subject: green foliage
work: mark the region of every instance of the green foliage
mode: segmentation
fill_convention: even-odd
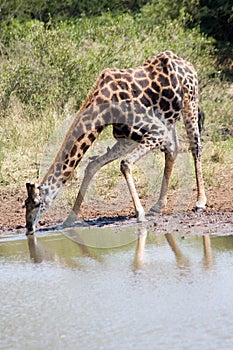
[[[13,96],[21,101],[22,105],[32,105],[35,112],[39,112],[51,105],[56,104],[57,108],[62,107],[78,82],[79,70],[80,61],[76,59],[78,50],[77,45],[64,31],[56,29],[48,30],[44,27],[43,23],[38,21],[30,21],[20,26],[17,20],[13,20],[11,24],[10,35],[7,39],[9,45],[5,49],[5,54],[1,63],[2,78],[1,81],[1,90],[3,94],[1,97],[2,105],[2,111],[5,113],[10,104],[10,98]]]
[[[193,14],[198,5],[199,0],[183,0],[175,1],[171,2],[170,0],[153,0],[147,3],[142,9],[142,13],[146,20],[154,24],[160,24],[164,21],[177,19],[179,17],[185,15],[185,22],[190,18],[191,14]]]
[[[3,51],[0,67],[1,76],[0,85],[0,99],[1,113],[5,116],[11,109],[11,104],[18,100],[28,115],[38,115],[45,109],[51,108],[61,111],[72,98],[78,108],[85,98],[101,71],[107,67],[126,67],[140,65],[143,61],[159,52],[168,48],[192,62],[196,67],[204,84],[213,72],[213,66],[209,62],[213,48],[210,40],[203,36],[196,29],[185,30],[180,20],[168,21],[164,22],[163,27],[151,25],[145,17],[139,16],[135,17],[129,14],[114,16],[109,12],[99,17],[90,18],[84,17],[71,22],[67,21],[56,23],[50,22],[48,26],[37,20],[31,20],[21,24],[16,18],[2,27]]]
[[[218,0],[214,1],[210,0],[179,0],[171,2],[170,0],[153,0],[147,3],[142,9],[142,11],[149,21],[155,24],[159,24],[168,19],[174,20],[181,16],[185,15],[185,23],[188,28],[199,26],[201,31],[206,34],[213,37],[218,41],[233,42],[233,38],[232,34],[233,30],[233,7],[232,0]]]
[[[47,23],[51,17],[58,19],[64,19],[74,18],[82,16],[92,16],[101,15],[103,12],[110,11],[114,13],[120,13],[129,11],[137,11],[148,1],[144,0],[101,0],[103,1],[95,0],[40,0],[3,0],[0,6],[0,21],[8,21],[12,18],[17,18],[24,21],[32,19],[37,19]]]
[[[210,0],[177,0],[173,1],[167,0],[104,0],[100,1],[96,0],[29,0],[2,0],[0,7],[0,22],[8,22],[13,18],[17,18],[21,21],[26,21],[32,19],[37,19],[47,24],[51,18],[58,20],[68,20],[72,18],[76,18],[86,16],[96,16],[108,11],[117,14],[127,12],[141,12],[146,15],[147,19],[155,24],[161,24],[164,20],[171,19],[177,19],[181,14],[185,14],[186,18],[186,24],[189,28],[195,26],[199,25],[202,32],[214,37],[217,41],[226,41],[233,42],[232,31],[233,33],[233,9],[232,0],[218,0],[214,1]]]

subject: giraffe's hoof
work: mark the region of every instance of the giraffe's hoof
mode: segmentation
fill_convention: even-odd
[[[149,211],[152,213],[161,213],[161,209],[162,210],[159,206],[156,205],[152,207]]]
[[[158,204],[155,204],[152,208],[151,206],[150,212],[155,213],[161,213],[163,208],[166,206],[156,203]]]
[[[193,208],[193,212],[201,213],[201,212],[205,211],[205,206],[196,206]]]
[[[151,206],[150,212],[155,213],[161,213],[163,209],[164,208],[165,208],[167,201],[158,200],[154,206],[152,208]]]

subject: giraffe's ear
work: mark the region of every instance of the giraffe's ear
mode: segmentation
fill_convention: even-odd
[[[32,197],[35,193],[35,191],[36,187],[34,183],[26,183],[26,187],[27,191],[29,197]]]

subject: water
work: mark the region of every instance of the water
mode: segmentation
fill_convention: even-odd
[[[25,236],[2,238],[0,244],[0,317],[1,336],[0,348],[5,350],[10,349],[99,349],[199,349],[233,349],[233,236],[211,237],[192,236],[182,240],[181,235],[163,235],[141,229],[139,239],[137,225],[120,229],[108,228],[79,229],[46,234],[38,233],[36,243],[31,236],[28,241]]]

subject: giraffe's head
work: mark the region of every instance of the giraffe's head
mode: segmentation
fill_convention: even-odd
[[[43,202],[41,198],[40,192],[40,188],[34,184],[28,183],[26,183],[26,185],[28,197],[25,202],[26,214],[26,233],[27,235],[34,234],[35,231],[35,227],[39,219],[41,210],[42,208]]]

